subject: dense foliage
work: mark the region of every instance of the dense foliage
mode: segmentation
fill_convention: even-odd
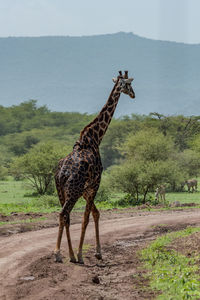
[[[139,202],[140,195],[143,195],[142,203],[145,203],[148,192],[154,190],[159,185],[166,183],[174,187],[184,181],[184,174],[177,162],[176,155],[177,157],[177,151],[171,138],[165,136],[155,128],[151,129],[141,130],[134,134],[130,134],[123,145],[123,149],[125,156],[123,163],[111,169],[111,179],[112,185],[131,195],[136,197],[136,201]]]
[[[64,148],[62,144],[56,145],[52,143],[40,143],[33,147],[29,152],[22,156],[18,157],[14,159],[11,165],[12,174],[18,179],[23,178],[27,179],[38,194],[42,195],[48,193],[50,194],[54,192],[53,186],[54,182],[53,182],[55,170],[59,160],[63,157],[65,153]]]
[[[147,116],[143,115],[134,115],[128,116],[118,119],[113,119],[103,140],[100,148],[104,170],[107,170],[107,184],[106,189],[109,189],[109,185],[117,190],[133,195],[137,201],[146,201],[149,191],[153,191],[158,184],[165,184],[168,189],[175,190],[181,189],[183,182],[187,179],[198,176],[200,172],[200,117],[170,116],[165,116],[158,113],[153,113]],[[92,115],[73,113],[50,112],[46,106],[38,107],[35,100],[30,100],[17,106],[7,107],[0,106],[0,177],[3,178],[8,174],[15,174],[16,177],[27,177],[36,169],[46,177],[49,171],[53,175],[53,170],[59,158],[68,154],[71,150],[80,133],[81,129],[95,117]],[[49,188],[38,188],[38,182],[35,186],[39,193],[46,193]],[[41,146],[46,147],[44,153],[39,150]],[[49,164],[48,168],[42,163],[38,163],[42,161]],[[45,161],[45,157],[49,157],[49,159]]]

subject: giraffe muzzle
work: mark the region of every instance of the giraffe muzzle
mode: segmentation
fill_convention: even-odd
[[[133,100],[135,97],[135,93],[131,94],[130,95],[130,96]]]

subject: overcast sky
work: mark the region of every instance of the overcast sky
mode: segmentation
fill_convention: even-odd
[[[128,32],[132,32],[141,36],[155,39],[166,40],[189,43],[200,43],[200,0],[97,0],[75,0],[71,1],[65,0],[0,0],[0,37],[15,36],[34,36],[57,35],[67,35],[74,36],[91,35],[113,33],[121,31]]]

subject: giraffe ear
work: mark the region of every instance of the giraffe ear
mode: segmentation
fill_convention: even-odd
[[[131,83],[133,80],[133,78],[127,78],[129,79],[125,79],[123,80],[127,83]]]
[[[112,80],[115,84],[117,82],[117,78],[112,78]]]

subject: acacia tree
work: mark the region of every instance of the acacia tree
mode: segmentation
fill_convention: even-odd
[[[165,137],[155,129],[149,129],[151,130],[140,131],[134,135],[130,135],[121,149],[124,154],[125,152],[125,159],[121,165],[112,168],[110,176],[112,185],[123,191],[128,193],[135,197],[138,203],[140,197],[142,197],[142,202],[145,203],[148,192],[154,190],[157,185],[165,183],[173,185],[174,183],[179,184],[184,181],[185,175],[174,158],[175,149],[172,140],[169,138]]]
[[[37,193],[41,195],[52,192],[53,179],[56,166],[57,166],[59,159],[65,156],[67,151],[66,147],[61,144],[60,145],[49,142],[44,144],[42,143],[38,144],[32,148],[29,152],[24,155],[14,159],[10,167],[11,172],[15,177],[27,179],[33,188]]]

